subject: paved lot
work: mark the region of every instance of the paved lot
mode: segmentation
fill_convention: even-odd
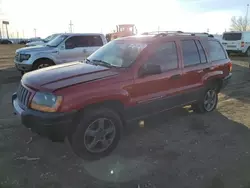
[[[129,129],[116,150],[112,155],[97,162],[86,162],[74,155],[67,143],[54,143],[31,133],[19,123],[18,119],[12,114],[11,99],[11,94],[16,90],[20,77],[13,67],[12,61],[15,47],[6,50],[5,47],[0,47],[0,154],[0,188],[18,187],[31,188],[35,187],[42,188],[80,188],[87,187],[95,188],[113,187],[140,188],[144,187],[171,188],[227,188],[250,187],[250,133],[249,129],[250,125],[250,73],[246,59],[233,57],[233,78],[229,87],[222,91],[217,111],[203,115],[190,112],[186,109],[178,109],[146,119],[144,128],[140,128],[136,122],[130,124]]]

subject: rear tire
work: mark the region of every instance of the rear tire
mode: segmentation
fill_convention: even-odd
[[[120,116],[116,112],[111,109],[100,107],[102,108],[97,108],[84,112],[84,117],[80,121],[73,134],[68,137],[70,145],[75,154],[82,158],[86,160],[97,160],[110,154],[117,146],[120,139],[123,125]]]
[[[218,88],[216,87],[211,87],[207,89],[206,90],[202,99],[197,103],[192,105],[194,112],[201,113],[205,113],[214,111],[216,109],[218,102]]]
[[[40,60],[36,62],[35,63],[33,67],[33,70],[36,70],[47,67],[54,65],[55,64],[51,61],[49,60]]]

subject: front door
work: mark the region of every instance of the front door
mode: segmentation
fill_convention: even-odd
[[[151,64],[160,65],[161,72],[157,74],[150,75],[144,76],[139,76],[135,78],[135,82],[131,91],[131,102],[136,106],[129,109],[131,110],[127,112],[130,119],[137,118],[137,117],[150,115],[178,105],[179,104],[178,97],[176,93],[181,85],[180,81],[181,77],[181,72],[179,60],[177,53],[176,43],[173,41],[169,41],[165,42],[162,42],[153,48],[153,52],[139,70],[143,69]]]
[[[65,45],[64,49],[61,49],[58,54],[58,58],[60,63],[63,63],[76,61],[83,60],[83,49],[79,44],[79,40],[81,36],[72,36],[65,41]]]

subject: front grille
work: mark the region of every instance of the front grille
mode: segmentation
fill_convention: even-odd
[[[31,92],[25,88],[22,84],[20,84],[17,91],[17,97],[20,103],[25,106],[27,107],[29,102],[29,99],[31,95]]]

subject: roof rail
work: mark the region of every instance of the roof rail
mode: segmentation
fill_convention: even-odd
[[[205,36],[203,35],[210,37],[214,37],[214,36],[208,33],[204,32],[190,32],[174,31],[153,31],[151,32],[145,32],[141,34],[144,35],[156,35],[153,37],[164,37],[170,35],[184,35],[199,36]]]

